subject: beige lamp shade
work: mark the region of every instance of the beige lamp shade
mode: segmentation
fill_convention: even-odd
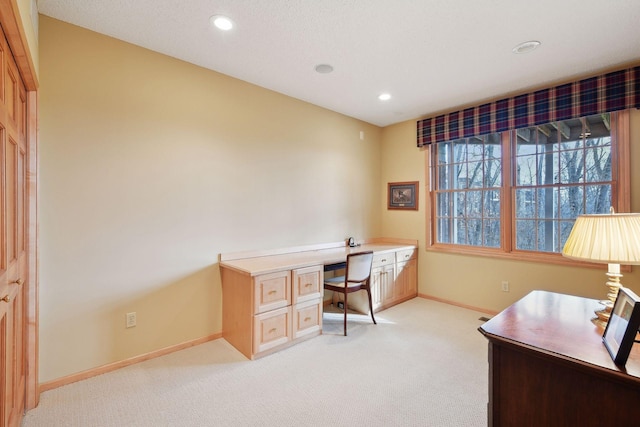
[[[634,265],[640,264],[640,213],[612,213],[610,214],[582,215],[577,218],[562,251],[563,256],[577,260],[599,263]]]

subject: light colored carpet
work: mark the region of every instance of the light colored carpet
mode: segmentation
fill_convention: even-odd
[[[488,390],[487,340],[478,332],[480,313],[420,298],[416,298],[376,314],[377,326],[366,315],[350,315],[348,337],[342,336],[342,315],[331,313],[324,314],[324,334],[259,360],[249,361],[223,339],[210,342],[42,393],[39,407],[27,412],[22,427],[123,426],[345,426],[486,426]]]

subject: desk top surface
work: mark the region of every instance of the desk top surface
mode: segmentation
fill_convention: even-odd
[[[376,254],[391,253],[400,250],[411,249],[415,249],[416,245],[409,245],[401,243],[366,243],[359,246],[353,247],[345,246],[312,250],[304,250],[273,255],[257,256],[228,260],[224,260],[220,262],[221,267],[229,268],[244,273],[252,275],[265,274],[286,269],[294,269],[320,265],[336,264],[345,261],[348,254],[363,251],[372,251]]]
[[[618,375],[633,377],[640,382],[640,344],[634,345],[625,367],[621,369],[615,365],[602,341],[603,329],[590,321],[594,316],[594,311],[602,308],[598,301],[581,297],[542,291],[533,291],[482,325],[479,329],[489,340],[517,343],[532,350],[564,358]]]

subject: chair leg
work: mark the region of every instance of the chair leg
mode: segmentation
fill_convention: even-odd
[[[344,294],[344,336],[347,336],[347,297],[348,293],[346,291]]]
[[[367,286],[366,290],[368,295],[369,305],[371,316],[372,319],[374,324],[377,324],[376,320],[375,320],[373,307],[372,303],[372,299],[371,295],[370,286]]]

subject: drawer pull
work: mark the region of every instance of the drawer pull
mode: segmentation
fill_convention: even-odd
[[[21,285],[24,283],[23,279],[19,278],[18,279],[11,283],[12,284],[16,284],[20,286]]]
[[[277,293],[277,292],[276,290],[272,290],[268,292],[268,295],[272,295]]]
[[[2,298],[0,298],[0,301],[2,301],[6,303],[10,302],[10,299],[8,295],[6,295]]]
[[[275,333],[277,330],[276,328],[273,328],[269,330],[268,333],[271,334]]]
[[[386,262],[387,260],[386,259],[382,259],[381,262]]]
[[[409,254],[405,254],[405,259],[407,259],[411,256]]]
[[[304,320],[304,322],[307,322],[311,320],[311,318],[310,317],[306,317]]]
[[[311,287],[314,285],[312,283],[308,283],[303,286],[307,287]]]

